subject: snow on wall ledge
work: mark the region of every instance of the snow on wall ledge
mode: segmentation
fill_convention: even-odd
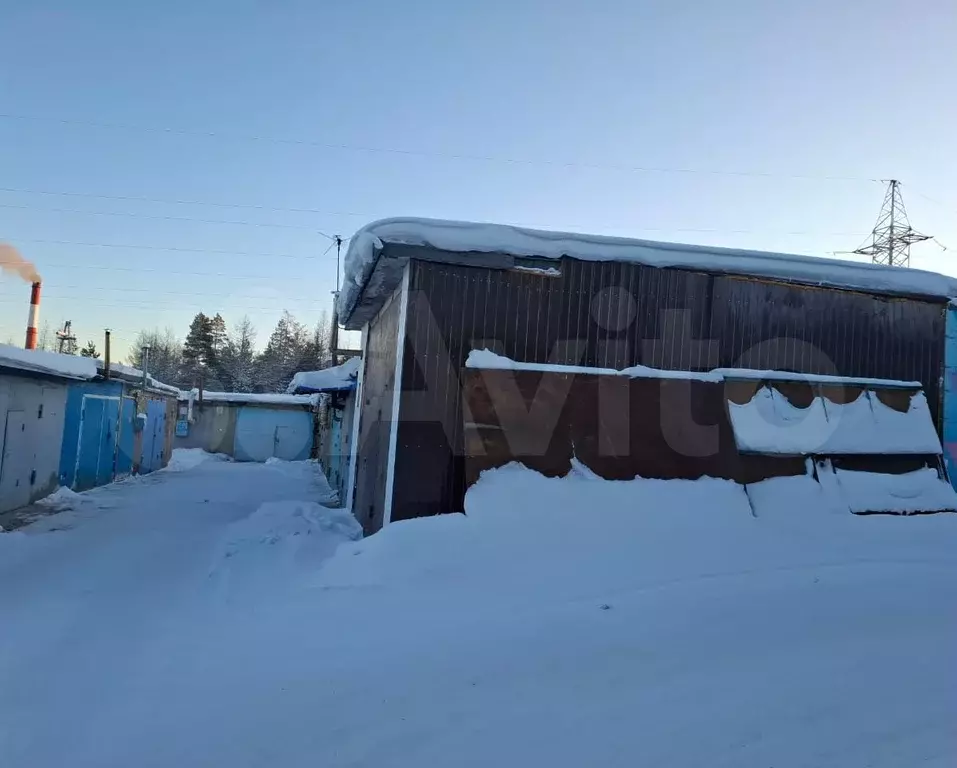
[[[747,404],[729,403],[729,415],[737,446],[741,452],[776,455],[833,455],[918,454],[940,455],[942,450],[925,395],[921,391],[913,394],[908,412],[900,412],[884,404],[874,391],[865,390],[855,401],[845,404],[835,403],[821,396],[815,397],[807,408],[796,407],[775,388],[761,387]]]
[[[466,360],[466,368],[496,370],[517,370],[547,372],[571,375],[616,375],[637,378],[686,379],[718,383],[730,380],[801,382],[812,384],[858,386],[871,386],[892,389],[918,389],[922,386],[920,382],[856,377],[848,377],[754,369],[719,368],[708,371],[689,371],[660,369],[641,365],[620,369],[519,362],[486,349],[472,349]]]
[[[826,258],[614,237],[537,230],[506,225],[412,218],[391,218],[370,223],[352,236],[344,264],[344,283],[338,302],[338,312],[342,322],[348,322],[385,244],[424,246],[460,254],[462,262],[468,263],[468,253],[503,253],[515,256],[559,259],[565,256],[582,260],[632,262],[658,267],[681,267],[711,272],[751,275],[799,282],[805,284],[848,288],[880,293],[923,296],[946,299],[957,297],[957,280],[930,272]]]

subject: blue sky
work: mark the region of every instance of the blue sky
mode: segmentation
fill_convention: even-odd
[[[331,300],[336,260],[323,233],[346,236],[375,217],[414,215],[507,222],[552,228],[823,255],[856,247],[876,219],[884,188],[872,179],[900,177],[912,223],[955,250],[929,243],[914,248],[913,266],[957,274],[957,161],[954,150],[957,5],[929,0],[906,12],[889,0],[783,3],[765,0],[618,2],[252,2],[0,2],[0,238],[18,246],[45,276],[43,316],[54,324],[70,318],[82,342],[112,326],[121,354],[140,328],[172,326],[182,336],[196,311],[222,312],[229,323],[248,313],[264,341],[284,308],[311,325]],[[21,343],[29,289],[6,275],[0,278],[0,340]]]

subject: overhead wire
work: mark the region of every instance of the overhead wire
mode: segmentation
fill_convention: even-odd
[[[314,256],[284,253],[213,249],[209,248],[194,248],[179,246],[162,246],[139,244],[125,244],[82,241],[59,240],[40,238],[26,238],[13,235],[4,235],[8,240],[41,244],[65,245],[121,249],[161,251],[206,254],[244,256],[260,258],[314,259]]]
[[[210,139],[271,143],[279,145],[306,146],[325,149],[406,156],[498,163],[513,165],[539,166],[648,173],[691,174],[782,179],[869,182],[876,180],[864,177],[834,175],[777,173],[745,170],[731,170],[594,163],[549,159],[533,159],[469,153],[452,153],[439,151],[326,142],[316,140],[230,133],[226,132],[107,122],[48,116],[0,113],[0,119],[27,122],[43,122],[71,126],[177,136],[192,136]]]
[[[313,227],[275,223],[209,219],[191,217],[145,214],[137,212],[101,211],[36,206],[20,204],[0,203],[0,208],[9,209],[46,211],[46,212],[135,218],[217,224],[236,225],[256,227],[288,229],[306,231],[318,234],[330,240],[331,244],[335,244],[334,238]]]
[[[94,193],[40,189],[26,187],[0,187],[0,192],[96,199],[129,202],[141,202],[177,205],[188,205],[295,213],[316,214],[335,216],[366,217],[370,214],[357,212],[331,211],[321,209],[302,207],[287,207],[257,204],[233,203],[195,199],[162,198],[142,196],[120,195],[110,195]]]

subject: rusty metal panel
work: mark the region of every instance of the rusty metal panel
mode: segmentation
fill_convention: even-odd
[[[565,476],[575,458],[603,479],[628,480],[638,477],[665,479],[695,479],[706,475],[746,483],[781,475],[803,474],[806,468],[802,457],[741,456],[737,451],[725,404],[725,384],[718,382],[550,372],[470,369],[463,372],[463,390],[470,418],[466,423],[464,475],[468,486],[475,482],[483,471],[517,461],[547,476]]]
[[[560,270],[560,277],[483,266],[411,261],[409,302],[393,514],[395,520],[462,509],[465,486],[461,367],[472,347],[485,347],[520,361],[619,368],[640,364],[669,370],[707,370],[719,367],[776,368],[798,372],[920,381],[938,423],[944,339],[944,303],[874,296],[859,292],[634,264],[566,259],[542,264]]]
[[[385,507],[386,482],[388,471],[389,438],[392,419],[398,330],[401,302],[396,294],[370,325],[364,357],[365,371],[360,396],[362,400],[359,414],[360,422],[353,513],[367,532],[378,530],[382,524]]]

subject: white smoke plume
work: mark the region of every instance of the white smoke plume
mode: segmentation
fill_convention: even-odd
[[[36,267],[22,256],[18,250],[11,245],[4,243],[0,243],[0,271],[12,273],[31,283],[40,281],[41,279]]]

